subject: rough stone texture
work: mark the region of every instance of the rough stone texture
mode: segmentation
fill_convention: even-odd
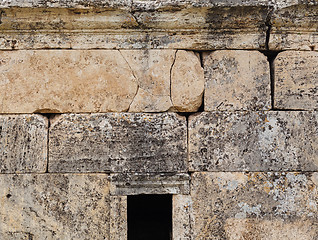
[[[53,120],[50,129],[50,134],[49,145],[50,149],[49,156],[49,172],[102,172],[106,171],[117,172],[182,172],[187,171],[186,154],[187,131],[185,118],[173,113],[152,114],[132,113],[110,113],[106,114],[65,114]]]
[[[5,113],[59,112],[87,112],[126,111],[137,91],[137,82],[124,58],[121,55],[119,51],[96,50],[85,51],[59,50],[42,50],[40,51],[8,51],[0,53],[0,58],[1,64],[0,69],[1,73],[0,80],[0,99],[1,103],[0,112]]]
[[[201,66],[200,61],[200,56],[191,51],[177,50],[175,60],[171,72],[171,98],[173,105],[173,109],[178,112],[194,112],[198,110],[202,103],[202,98],[204,90],[204,72]]]
[[[125,196],[111,196],[110,199],[111,199],[110,206],[110,240],[127,240],[127,197]]]
[[[175,60],[175,50],[142,50],[138,51],[132,50],[122,50],[121,53],[124,57],[131,68],[138,83],[138,91],[129,109],[130,112],[158,112],[167,111],[172,105],[170,97],[170,77],[172,64]]]
[[[0,197],[1,201],[0,216],[0,233],[1,239],[31,239],[35,240],[48,239],[60,239],[62,240],[73,239],[89,240],[94,239],[109,239],[109,204],[109,185],[107,179],[107,175],[99,174],[74,175],[50,174],[22,174],[20,175],[0,175]]]
[[[274,61],[275,67],[274,73],[275,77],[274,107],[278,109],[300,109],[309,110],[318,109],[318,52],[310,51],[312,52],[298,51],[287,51],[278,54],[278,55]]]
[[[192,234],[191,224],[192,218],[191,220],[192,204],[192,200],[190,195],[173,195],[173,212],[172,216],[173,220],[173,240],[189,240],[193,239]]]
[[[0,115],[0,173],[21,173],[42,172],[46,172],[47,158],[47,120],[43,117],[39,115]]]
[[[121,173],[117,174],[111,174],[111,184],[110,193],[113,195],[127,195],[150,194],[189,194],[189,182],[190,178],[188,174],[169,174],[165,173],[147,174],[137,174],[139,173],[131,174],[126,174]]]
[[[318,238],[318,173],[277,173],[272,172],[268,173],[194,173],[192,177],[191,193],[193,204],[193,235],[195,239],[235,240],[246,239],[274,239],[291,240],[296,239],[313,240]]]
[[[0,49],[41,49],[45,48],[84,49],[146,49],[161,48],[174,49],[197,49],[201,50],[214,49],[265,49],[266,35],[266,21],[269,10],[267,4],[243,4],[242,6],[228,7],[232,4],[222,4],[220,0],[218,4],[209,4],[205,6],[200,3],[196,5],[188,2],[185,6],[168,1],[167,4],[161,4],[162,1],[134,1],[134,7],[112,1],[109,5],[114,5],[114,7],[102,6],[90,6],[88,2],[86,10],[79,6],[75,8],[60,8],[56,7],[50,8],[50,2],[42,4],[49,7],[43,6],[35,9],[32,5],[21,8],[3,8],[0,29]],[[75,3],[69,5],[76,5]]]
[[[318,114],[314,112],[283,111],[279,112],[274,111],[272,112],[217,112],[203,113],[198,116],[191,117],[189,124],[189,153],[190,169],[196,171],[288,171],[292,170],[311,171],[318,171]]]
[[[205,89],[204,102],[206,111],[221,110],[258,110],[256,109],[263,110],[270,109],[270,75],[269,64],[266,57],[262,53],[255,51],[224,50],[226,51],[216,51],[204,56],[204,63],[206,85]]]
[[[308,3],[306,5],[304,0],[303,4],[299,4],[293,5],[274,11],[270,22],[271,26],[271,30],[269,42],[269,50],[282,50],[286,49],[295,50],[311,50],[318,49],[318,35],[317,31],[318,27],[318,8],[317,1],[314,1],[316,5],[308,4],[311,1],[305,1]]]

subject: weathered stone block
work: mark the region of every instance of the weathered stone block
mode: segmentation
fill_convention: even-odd
[[[154,112],[167,111],[172,105],[170,94],[170,80],[171,68],[175,59],[175,50],[142,50],[138,51],[132,50],[122,50],[121,53],[124,57],[131,68],[138,83],[138,90],[135,97],[130,106],[129,111],[134,112]]]
[[[88,240],[93,239],[109,239],[110,208],[109,191],[109,187],[107,175],[99,174],[76,175],[64,174],[23,174],[19,175],[0,175],[0,197],[1,201],[0,218],[0,233],[1,239],[84,239]]]
[[[294,172],[284,173],[271,172],[265,173],[231,173],[194,173],[192,177],[191,193],[193,204],[193,235],[195,239],[235,240],[244,239],[282,239],[286,240],[299,239],[313,240],[318,238],[318,173],[298,173]]]
[[[58,118],[53,120],[50,129],[50,137],[49,144],[50,148],[49,157],[49,172],[102,172],[106,171],[117,172],[183,172],[187,170],[187,155],[186,151],[187,135],[186,123],[185,118],[173,113],[152,114],[132,113],[110,113],[106,114],[76,114],[62,115]]]
[[[119,195],[117,196],[125,195],[152,194],[189,194],[189,184],[190,176],[187,174],[177,174],[161,173],[156,173],[149,174],[131,173],[125,173],[111,174],[111,186],[110,191],[112,195]]]
[[[117,111],[126,111],[128,108],[137,91],[137,82],[124,58],[121,55],[119,51],[95,50],[88,51],[82,50],[75,51],[71,50],[43,50],[39,51],[20,51],[0,52],[0,58],[1,64],[0,69],[1,73],[0,80],[0,100],[2,104],[0,108],[0,112],[5,113],[59,112],[94,112]]]
[[[191,222],[192,222],[191,216],[192,210],[192,200],[190,195],[173,195],[173,217],[172,215],[173,221],[173,240],[189,240],[193,239]]]
[[[271,108],[270,99],[270,75],[269,64],[266,57],[262,53],[255,51],[226,50],[224,51],[216,51],[209,54],[204,57],[204,64],[206,85],[205,90],[205,111],[222,110],[266,110]]]
[[[47,158],[47,120],[43,117],[39,115],[1,115],[0,118],[0,173],[19,173],[42,172],[46,172]]]
[[[314,110],[318,109],[318,52],[310,51],[311,52],[299,51],[287,51],[278,54],[278,55],[274,61],[275,67],[274,107],[278,109],[295,109]]]
[[[318,48],[318,35],[317,31],[318,25],[318,20],[317,16],[318,12],[318,8],[317,1],[298,1],[292,0],[294,1],[285,1],[289,3],[282,5],[282,8],[279,8],[274,11],[270,20],[271,28],[269,42],[269,49],[272,50],[317,50]],[[283,2],[282,0],[277,2]]]
[[[173,105],[173,110],[180,112],[196,112],[202,104],[202,98],[204,90],[204,72],[201,66],[200,61],[200,56],[191,51],[178,50],[176,53],[175,61],[171,70],[171,98]]]
[[[308,112],[288,111],[278,112],[274,111],[272,112],[217,112],[203,113],[198,116],[190,117],[189,130],[189,151],[190,169],[197,171],[279,171],[299,170],[304,171],[318,171],[318,133],[317,129],[318,121],[318,114],[315,112]]]

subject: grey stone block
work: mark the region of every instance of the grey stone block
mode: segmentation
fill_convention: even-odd
[[[165,173],[147,174],[133,173],[126,174],[121,173],[117,174],[111,174],[111,191],[110,189],[112,195],[127,195],[150,194],[189,194],[189,186],[190,176],[187,174],[169,174]]]
[[[203,113],[190,119],[189,128],[189,147],[190,169],[196,171],[288,171],[292,170],[299,171],[318,171],[318,115],[316,112],[282,111],[279,112],[273,111],[267,112],[217,112]]]
[[[301,173],[297,172],[279,173],[275,172],[261,173],[238,173],[194,173],[192,178],[191,193],[193,204],[193,219],[192,223],[193,229],[193,236],[197,239],[231,240],[248,239],[281,239],[285,240],[300,239],[313,240],[318,238],[318,173]]]
[[[314,110],[318,110],[318,52],[310,51],[286,51],[278,54],[274,61],[275,69],[274,71],[275,77],[274,107],[278,109],[293,109]]]
[[[1,115],[0,118],[0,173],[21,173],[42,172],[46,172],[47,158],[47,120],[42,116],[33,114],[35,115]]]
[[[0,233],[1,239],[32,239],[36,240],[45,239],[59,239],[63,240],[74,239],[89,240],[93,239],[100,240],[109,239],[110,208],[109,189],[109,185],[106,174],[79,174],[75,175],[65,174],[25,174],[11,175],[0,175],[0,197],[1,201],[0,216]]]
[[[150,114],[142,113],[108,113],[106,114],[76,114],[62,115],[53,121],[50,130],[49,144],[50,148],[49,157],[49,171],[52,172],[185,172],[187,169],[187,157],[186,152],[187,134],[185,118],[173,113]]]

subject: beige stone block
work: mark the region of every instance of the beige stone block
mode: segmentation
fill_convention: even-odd
[[[171,74],[171,98],[173,105],[173,110],[179,112],[196,112],[202,104],[202,98],[204,90],[204,72],[201,66],[200,61],[200,56],[191,51],[178,50],[176,53],[175,61],[172,67]]]
[[[149,114],[143,113],[107,113],[105,114],[64,114],[57,118],[52,120],[50,129],[49,142],[49,172],[111,172],[116,173],[135,172],[144,173],[173,172],[187,172],[187,130],[185,117],[180,116],[174,113]]]
[[[239,172],[235,173],[202,173],[197,172],[192,175],[191,195],[193,203],[193,219],[192,223],[194,239],[234,240],[249,239],[276,239],[291,240],[295,239],[314,240],[318,235],[318,191],[317,172],[306,173],[290,172],[265,172],[243,173]]]
[[[138,91],[129,109],[130,112],[158,112],[167,111],[172,105],[170,97],[170,80],[171,68],[175,60],[175,50],[121,50],[121,54],[123,55],[136,77],[138,84]]]
[[[110,234],[109,239],[112,240],[127,240],[127,210],[127,196],[111,196],[110,199],[111,199],[110,206]]]
[[[125,60],[117,50],[112,51],[102,50],[41,50],[37,51],[20,51],[0,52],[0,59],[1,63],[0,70],[0,101],[1,103],[0,112],[5,113],[60,112],[96,112],[119,111],[126,111],[137,91],[137,82]]]
[[[291,5],[276,9],[273,13],[270,20],[271,28],[269,41],[268,45],[270,50],[318,50],[318,31],[317,33],[318,23],[317,14],[318,10],[318,6],[316,1],[311,1],[311,5],[308,0],[306,4],[299,4],[299,1],[293,1],[295,2],[288,1]]]
[[[192,200],[190,195],[173,195],[173,215],[172,213],[173,221],[173,240],[189,240],[193,239],[191,222],[192,222],[191,216],[192,210],[193,212],[192,205]]]
[[[212,52],[204,57],[205,80],[206,80],[204,100],[206,111],[221,110],[266,110],[271,108],[270,99],[270,73],[269,64],[266,57],[262,53],[255,51],[225,50]]]
[[[72,175],[68,174],[22,174],[20,175],[0,175],[0,198],[1,202],[0,215],[0,233],[1,239],[28,239],[39,240],[46,239],[50,240],[57,239],[66,240],[70,239],[87,240],[94,239],[98,240],[109,239],[110,225],[110,211],[109,188],[107,175],[101,174]]]
[[[196,116],[191,116],[189,123],[189,164],[192,171],[318,171],[318,134],[317,130],[318,120],[318,114],[315,112],[291,111],[282,111],[254,112],[248,111],[224,112],[206,112]]]
[[[274,107],[278,109],[293,109],[314,110],[318,110],[318,52],[310,51],[286,51],[278,54],[274,62],[275,68],[274,72],[275,76],[274,101]]]
[[[39,115],[34,114],[32,115],[0,115],[0,173],[21,173],[42,172],[46,172],[47,158],[47,132],[48,124],[46,118]]]

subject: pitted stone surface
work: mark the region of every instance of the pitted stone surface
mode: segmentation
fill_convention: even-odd
[[[281,239],[285,240],[300,239],[312,240],[318,238],[318,191],[317,172],[313,173],[300,173],[296,172],[282,173],[273,172],[265,173],[204,173],[194,173],[192,177],[191,192],[193,204],[193,236],[197,239],[233,240],[248,239]]]
[[[318,132],[317,128],[318,122],[318,114],[314,112],[283,111],[279,112],[216,112],[204,113],[190,118],[189,127],[189,153],[190,169],[194,171],[286,171],[294,170],[297,171],[318,171]]]
[[[130,106],[129,111],[132,112],[160,112],[167,111],[172,105],[170,94],[170,78],[171,70],[170,70],[175,59],[175,50],[120,50],[121,53],[131,68],[138,83],[138,90],[134,99]]]
[[[205,89],[204,102],[206,111],[221,110],[265,110],[270,109],[270,73],[269,64],[266,57],[262,53],[255,51],[226,50],[222,51],[216,51],[204,56],[204,64],[206,85]]]
[[[186,150],[187,134],[185,118],[173,113],[152,114],[132,113],[110,113],[106,114],[65,114],[51,122],[49,144],[50,148],[49,157],[49,172],[102,172],[106,171],[117,172],[185,172],[187,169],[186,158],[187,160]]]
[[[42,172],[46,172],[47,158],[47,120],[42,116],[33,114],[35,115],[0,115],[0,173],[21,173]]]
[[[189,194],[189,182],[190,178],[188,174],[180,173],[178,174],[160,173],[159,172],[154,174],[127,173],[123,173],[111,174],[111,189],[110,191],[112,195],[127,195],[150,194]]]
[[[124,58],[121,55],[119,51],[95,50],[83,51],[65,50],[42,50],[40,51],[8,51],[0,53],[0,59],[1,63],[0,90],[1,113],[21,113],[44,112],[95,112],[118,111],[126,111],[135,95],[137,90],[137,82]]]
[[[201,66],[200,61],[200,56],[191,51],[178,50],[176,53],[175,61],[172,67],[171,72],[171,98],[173,105],[173,110],[180,112],[196,112],[202,104],[202,98],[204,90],[204,72]]]
[[[0,233],[1,239],[32,239],[36,240],[45,239],[74,239],[88,240],[95,239],[100,240],[105,239],[109,239],[110,206],[109,199],[109,184],[107,180],[107,175],[99,174],[74,175],[64,174],[27,174],[11,175],[0,175],[0,197],[1,201],[0,216]]]
[[[316,110],[318,109],[318,52],[310,51],[311,52],[299,51],[286,51],[278,54],[274,61],[275,67],[275,80],[274,107],[278,109],[293,109]]]
[[[269,50],[276,50],[317,50],[318,48],[318,34],[317,30],[318,26],[318,8],[317,1],[314,0],[310,1],[299,1],[295,0],[293,5],[290,0],[288,6],[274,11],[270,21],[271,27],[269,43]]]

